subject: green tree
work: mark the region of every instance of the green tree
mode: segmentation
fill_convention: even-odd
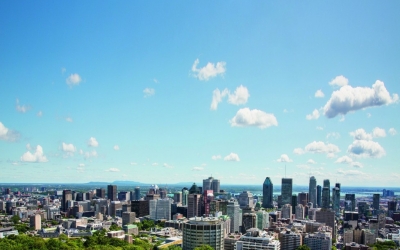
[[[211,246],[207,245],[202,245],[198,247],[193,248],[195,249],[193,250],[213,250],[213,248]]]
[[[338,249],[334,246],[332,246],[331,250],[336,250]]]
[[[21,218],[17,215],[15,215],[11,217],[11,220],[14,224],[15,225],[19,223],[20,219]]]
[[[306,245],[302,245],[298,247],[297,246],[296,250],[310,250],[310,248]]]
[[[123,229],[116,224],[112,224],[109,229],[111,231],[116,231],[121,230]]]
[[[168,249],[169,250],[182,250],[182,248],[178,245],[171,245],[173,246],[169,246]]]

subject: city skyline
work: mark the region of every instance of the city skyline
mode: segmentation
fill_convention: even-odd
[[[389,1],[385,5],[369,2],[362,5],[350,2],[322,3],[318,2],[285,4],[264,2],[232,3],[148,3],[124,2],[109,4],[100,2],[68,3],[44,1],[28,3],[0,2],[0,55],[0,151],[1,183],[79,183],[127,180],[145,183],[163,183],[195,182],[199,184],[211,175],[223,185],[263,183],[268,175],[273,183],[281,183],[282,178],[292,178],[294,185],[308,185],[310,176],[314,176],[320,186],[326,178],[345,186],[398,187],[400,154],[399,132],[400,124],[399,113],[400,73],[397,68],[400,63],[400,29],[399,2]]]

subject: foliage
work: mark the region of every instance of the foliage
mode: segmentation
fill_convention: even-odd
[[[11,220],[14,224],[15,225],[19,223],[20,219],[21,218],[17,215],[15,215],[11,217]]]
[[[109,229],[111,231],[116,231],[121,230],[123,229],[116,224],[112,224]]]
[[[396,249],[397,247],[394,241],[386,241],[382,242],[377,242],[371,246],[373,248],[371,249],[377,250],[381,250]]]
[[[193,248],[195,249],[193,250],[213,250],[213,248],[211,246],[207,245],[202,245],[198,247]]]
[[[310,250],[310,248],[306,245],[302,245],[298,247],[297,246],[296,250]]]
[[[334,246],[332,246],[331,250],[336,250],[338,249]]]
[[[92,237],[86,237],[82,240],[81,238],[73,239],[69,239],[66,234],[61,234],[58,238],[44,239],[40,237],[34,237],[23,234],[17,235],[11,235],[5,238],[0,239],[0,249],[20,250],[18,249],[27,250],[33,249],[48,250],[70,250],[68,249],[76,250],[80,249],[99,250],[137,250],[149,250],[153,248],[151,244],[136,238],[132,245],[120,239],[110,238],[105,235],[105,230],[95,232]]]
[[[182,248],[178,245],[171,245],[173,246],[169,246],[168,249],[169,250],[182,250]]]
[[[137,225],[139,230],[147,230],[145,231],[152,229],[150,228],[154,228],[156,225],[153,220],[144,220],[143,222],[135,223],[133,223]]]

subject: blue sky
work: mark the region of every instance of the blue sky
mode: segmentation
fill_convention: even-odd
[[[130,180],[159,184],[186,181],[199,182],[210,175],[220,179],[222,184],[261,184],[268,175],[276,185],[286,173],[299,185],[308,184],[309,175],[315,175],[319,185],[325,177],[345,185],[398,186],[400,154],[400,109],[398,97],[400,90],[400,21],[398,1],[388,1],[384,5],[377,2],[286,2],[192,2],[80,1],[62,2],[43,1],[39,2],[0,2],[0,150],[1,182],[76,182]]]

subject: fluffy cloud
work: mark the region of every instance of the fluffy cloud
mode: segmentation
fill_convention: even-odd
[[[78,165],[78,166],[82,168],[85,167],[85,164],[81,163]]]
[[[37,114],[38,117],[42,117],[43,115],[42,111],[39,111]]]
[[[317,98],[323,98],[325,96],[323,92],[321,91],[323,90],[318,90],[316,91],[314,96]]]
[[[225,159],[223,160],[228,161],[240,161],[240,160],[239,156],[235,153],[231,153],[223,158]]]
[[[117,151],[118,150],[120,149],[118,145],[116,145],[112,148]]]
[[[249,96],[249,92],[247,88],[240,84],[239,88],[238,86],[232,95],[229,90],[226,88],[222,91],[221,92],[218,88],[213,91],[213,95],[210,109],[215,110],[217,109],[219,103],[221,102],[224,97],[228,96],[228,103],[236,105],[239,105],[247,103]]]
[[[195,171],[201,171],[205,169],[202,167],[193,167],[192,170]]]
[[[4,126],[4,125],[1,121],[0,124],[0,140],[8,141],[12,142],[18,140],[20,135],[18,132],[11,130]]]
[[[372,136],[375,138],[386,137],[386,133],[385,130],[378,127],[377,127],[373,129]]]
[[[341,75],[339,76],[338,76],[333,79],[329,82],[329,85],[333,86],[337,86],[341,87],[349,84],[347,83],[349,82],[347,78],[342,75]]]
[[[335,145],[330,143],[326,144],[324,142],[320,141],[314,141],[306,145],[304,149],[300,148],[295,148],[293,152],[298,155],[303,154],[307,152],[312,153],[320,153],[327,154],[328,157],[331,158],[335,157],[335,153],[340,152],[339,148]]]
[[[316,164],[316,162],[312,159],[310,159],[306,162],[309,164]]]
[[[73,122],[73,119],[71,117],[67,117],[65,120],[68,122]]]
[[[158,166],[159,164],[155,162],[156,163],[152,163],[152,166]]]
[[[340,134],[336,132],[330,132],[332,133],[328,133],[326,137],[328,139],[332,138],[335,139],[339,139],[340,138]]]
[[[393,136],[397,134],[397,132],[394,128],[390,128],[389,130],[389,134]]]
[[[218,75],[222,75],[225,73],[226,69],[226,62],[220,61],[222,62],[217,62],[216,65],[214,63],[208,62],[207,65],[201,68],[197,68],[197,67],[199,63],[199,59],[196,59],[193,64],[192,67],[193,76],[198,79],[202,81],[207,81],[211,78],[215,77]]]
[[[243,108],[238,111],[234,117],[230,120],[231,126],[243,127],[248,126],[255,126],[263,129],[272,126],[277,126],[278,124],[276,117],[272,114],[269,114],[257,109],[250,110],[249,108]]]
[[[20,105],[19,99],[16,99],[16,110],[21,113],[26,113],[29,109],[30,111],[31,107],[27,105]]]
[[[172,168],[174,167],[166,163],[165,164],[164,162],[163,167],[168,168]]]
[[[351,158],[348,156],[343,156],[339,158],[334,162],[337,163],[348,164],[353,162],[352,158]]]
[[[31,153],[30,151],[25,152],[21,157],[21,161],[26,162],[46,162],[48,161],[46,157],[45,155],[44,157],[43,148],[39,145],[38,144],[35,151]]]
[[[378,143],[373,141],[365,140],[356,140],[348,147],[348,151],[351,155],[363,157],[368,157],[379,158],[385,155],[386,153],[382,146]]]
[[[76,74],[72,74],[68,77],[67,77],[66,81],[67,85],[71,86],[78,85],[79,85],[82,80],[80,76],[79,75],[79,74],[74,73]]]
[[[309,120],[318,119],[320,116],[320,114],[318,110],[317,109],[313,109],[315,110],[311,113],[313,114],[306,115],[306,119]]]
[[[76,151],[76,147],[72,144],[68,144],[63,142],[62,145],[62,150],[65,152],[72,154]]]
[[[109,168],[109,169],[105,171],[109,172],[119,172],[121,171],[117,168]]]
[[[87,159],[94,157],[97,157],[98,155],[96,151],[94,150],[90,151],[92,152],[85,152],[84,154],[84,158]]]
[[[149,97],[154,95],[155,93],[155,89],[151,88],[146,88],[143,90],[144,96],[145,97]]]
[[[278,160],[277,158],[277,162],[292,162],[292,161],[287,154],[282,154]]]
[[[97,142],[96,138],[92,137],[91,136],[87,143],[89,145],[87,146],[94,147],[98,147],[99,143]]]
[[[217,160],[221,159],[221,155],[214,155],[210,158],[213,160]]]
[[[399,98],[397,94],[394,94],[391,96],[385,87],[382,81],[377,80],[372,86],[372,88],[364,87],[353,87],[346,85],[337,90],[332,93],[331,97],[324,107],[324,115],[329,118],[333,118],[340,114],[345,115],[349,112],[375,106],[388,105],[397,102]]]

